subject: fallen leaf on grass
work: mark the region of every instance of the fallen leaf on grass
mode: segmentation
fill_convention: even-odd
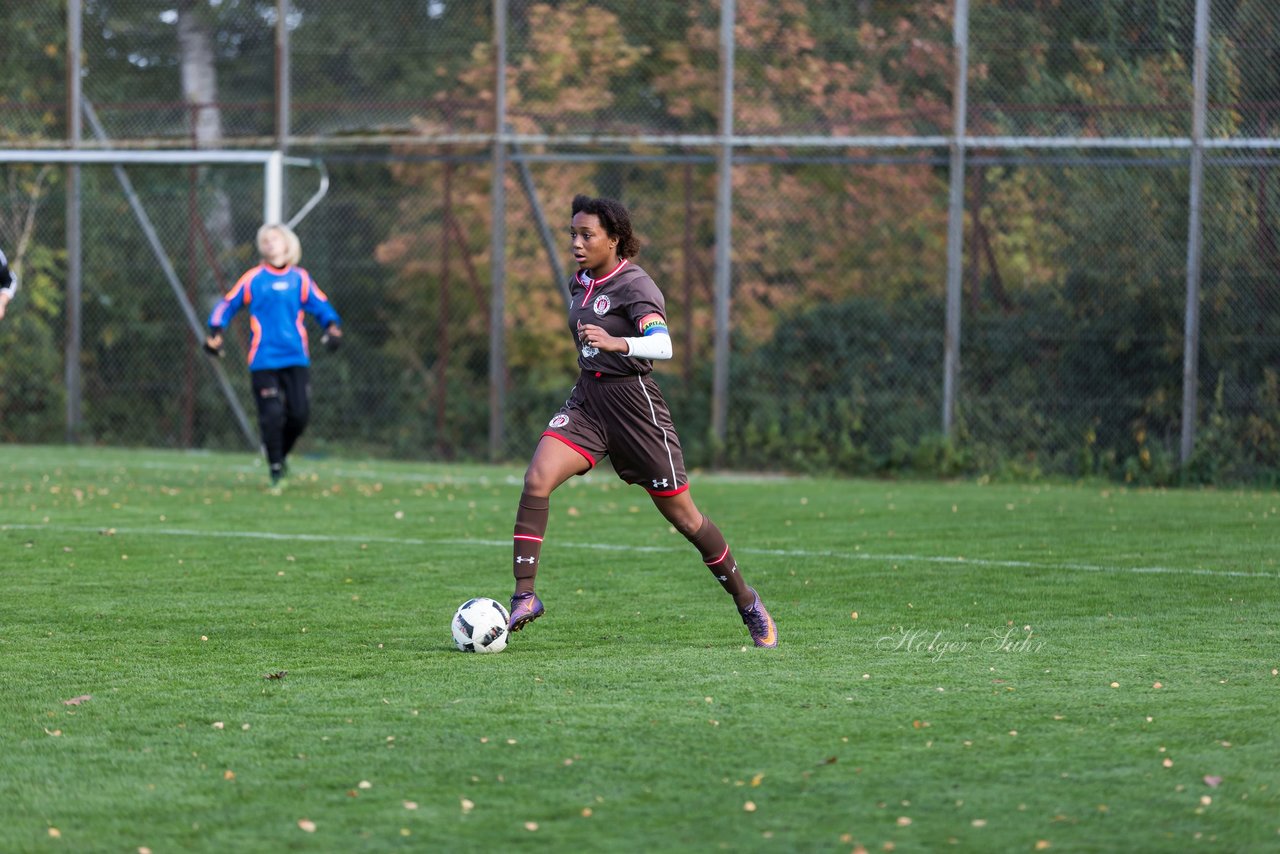
[[[64,705],[71,706],[77,706],[93,698],[92,695],[85,694],[62,701]]]
[[[830,756],[832,757],[828,757],[819,763],[819,765],[831,765],[837,763],[839,757],[835,756]]]
[[[285,678],[288,672],[287,670],[281,670],[262,675],[264,679],[273,680],[281,680]]]
[[[473,810],[475,805],[472,801],[466,798],[461,798],[460,803],[461,811],[466,814]]]
[[[316,831],[317,827],[314,822],[307,819],[300,819],[297,823],[298,827],[305,832],[309,833],[313,833]]]
[[[1217,788],[1223,781],[1223,777],[1216,775],[1207,775],[1203,777],[1203,782],[1211,788]]]

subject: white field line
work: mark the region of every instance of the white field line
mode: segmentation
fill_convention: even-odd
[[[1278,573],[1158,566],[1123,567],[1071,562],[1038,562],[927,555],[891,554],[821,550],[740,548],[735,550],[738,554],[800,559],[823,558],[854,562],[913,563],[1040,570],[1061,570],[1115,574],[1153,574],[1278,579]],[[283,542],[327,542],[356,544],[373,543],[410,546],[440,545],[491,548],[511,548],[511,540],[457,539],[426,539],[405,537],[369,536],[365,537],[299,533],[201,530],[174,528],[139,528],[117,527],[109,529],[117,535],[163,536],[224,539],[253,539]],[[598,543],[585,543],[557,540],[553,546],[598,551],[660,553],[686,553],[690,547],[638,546]],[[19,524],[0,524],[0,531],[17,530],[82,533],[102,533],[108,529],[98,527]]]

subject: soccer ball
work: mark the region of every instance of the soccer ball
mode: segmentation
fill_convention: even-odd
[[[504,649],[509,641],[509,614],[507,608],[492,598],[477,597],[465,601],[456,611],[451,624],[453,638],[459,650],[466,652],[497,653]]]

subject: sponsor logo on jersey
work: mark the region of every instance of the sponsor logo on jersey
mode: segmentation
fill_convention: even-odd
[[[611,302],[608,295],[602,294],[595,299],[592,306],[593,310],[597,315],[602,317],[608,313],[611,307]]]
[[[567,425],[570,420],[569,416],[563,413],[559,413],[551,419],[548,426],[552,428],[561,428]]]

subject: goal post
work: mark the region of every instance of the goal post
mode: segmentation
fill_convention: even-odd
[[[317,191],[288,223],[295,224],[318,203],[328,189],[328,175],[321,160],[287,155],[275,150],[177,150],[59,149],[0,149],[0,164],[128,165],[259,165],[263,170],[263,222],[283,222],[284,170],[286,166],[315,168],[320,174],[320,185]]]

